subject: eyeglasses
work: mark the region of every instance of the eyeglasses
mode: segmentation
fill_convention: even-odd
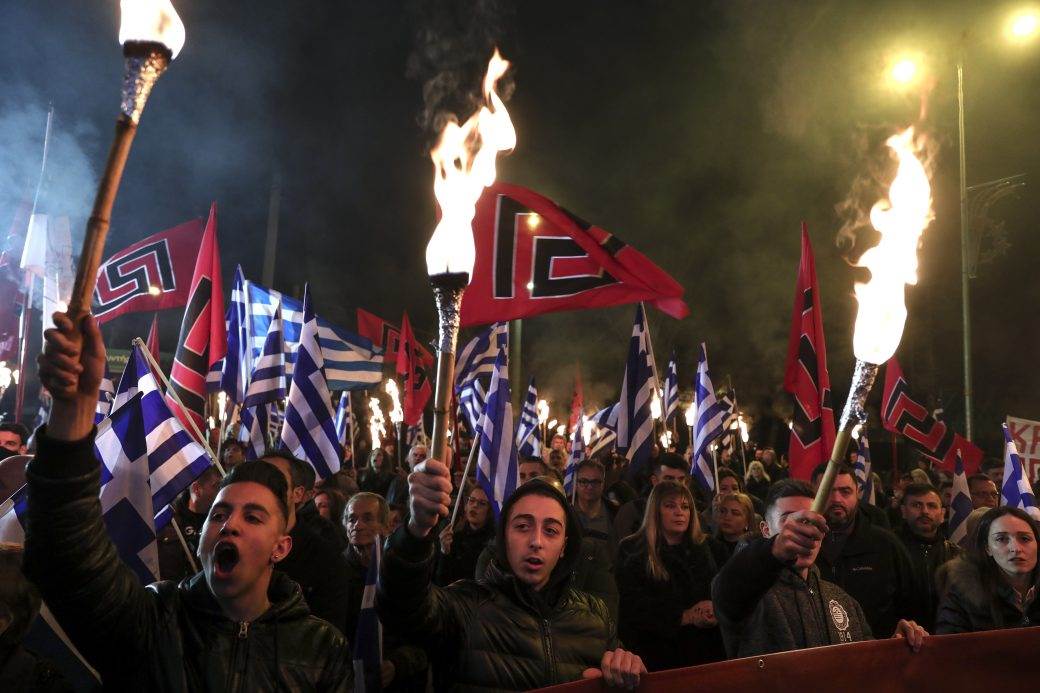
[[[602,479],[594,479],[580,478],[576,480],[580,486],[589,487],[599,486],[604,483]]]
[[[489,501],[477,499],[472,497],[467,499],[467,505],[472,505],[478,507],[485,507],[489,506]]]

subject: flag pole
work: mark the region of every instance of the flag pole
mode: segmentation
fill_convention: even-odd
[[[644,314],[644,324],[650,358],[649,360],[654,380],[655,391],[660,391],[660,381],[656,365],[656,359],[654,352],[649,324],[648,313],[643,302],[639,302]]]
[[[459,486],[459,492],[457,495],[454,509],[448,527],[454,527],[461,504],[461,501],[470,470],[476,457],[479,447],[479,432],[474,435],[473,443],[464,469],[462,479]]]
[[[175,516],[171,514],[171,524],[175,532],[179,542],[188,560],[192,570],[193,574],[198,572],[199,568],[185,539]]]
[[[348,425],[349,445],[351,453],[351,461],[355,471],[358,469],[356,456],[355,433],[355,418],[352,399],[352,393],[347,390],[348,405],[349,409],[348,420]]]
[[[222,477],[227,474],[209,444],[207,438],[203,435],[190,415],[190,411],[183,404],[176,391],[171,385],[166,375],[162,372],[140,337],[135,337],[132,342],[141,352],[159,375],[167,389],[167,394],[171,396],[185,414],[185,418],[194,433],[200,440]]]

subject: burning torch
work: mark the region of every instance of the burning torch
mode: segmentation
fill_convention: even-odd
[[[849,395],[842,413],[832,453],[812,506],[813,512],[824,513],[838,468],[845,457],[853,430],[857,425],[866,423],[865,403],[880,366],[892,356],[899,344],[906,320],[905,285],[917,283],[917,252],[921,234],[933,218],[929,180],[923,164],[916,156],[913,127],[889,138],[886,143],[898,159],[897,172],[889,189],[889,198],[875,203],[870,212],[871,224],[882,236],[877,245],[864,252],[857,265],[869,269],[872,278],[867,282],[854,285],[858,306],[853,343],[856,362]]]
[[[504,106],[494,87],[510,65],[496,50],[489,62],[483,85],[485,104],[461,126],[453,119],[446,124],[431,155],[435,171],[434,192],[442,215],[426,249],[427,268],[437,307],[439,322],[437,375],[435,388],[431,457],[443,461],[448,459],[447,436],[450,403],[454,378],[454,364],[462,297],[471,275],[475,258],[472,224],[476,203],[485,188],[496,180],[496,153],[513,149],[516,142],[515,131]]]
[[[404,465],[404,453],[403,449],[406,442],[406,428],[403,424],[404,415],[400,400],[398,385],[395,380],[391,378],[386,381],[385,390],[391,398],[391,409],[389,413],[389,417],[394,427],[397,437],[397,464],[399,469],[403,469]]]
[[[124,168],[140,118],[152,89],[159,78],[184,46],[185,28],[169,0],[121,0],[121,21],[119,35],[125,60],[121,99],[121,112],[117,119],[115,134],[99,184],[91,214],[87,226],[72,293],[66,314],[74,321],[88,312],[109,226],[111,212]]]

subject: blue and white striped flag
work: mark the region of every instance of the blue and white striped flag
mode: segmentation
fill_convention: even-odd
[[[1021,459],[1010,433],[1006,422],[1002,427],[1005,441],[1003,483],[1001,491],[1001,505],[1023,509],[1036,520],[1040,521],[1040,510],[1037,506],[1035,496],[1029,481],[1025,474]]]
[[[697,376],[695,384],[695,417],[693,454],[691,464],[691,474],[708,490],[715,492],[714,473],[714,465],[709,447],[710,443],[722,435],[727,418],[730,414],[730,407],[726,402],[717,400],[710,376],[705,344],[701,343],[700,348]]]
[[[267,335],[263,349],[255,361],[248,388],[241,402],[244,408],[253,407],[282,399],[287,396],[286,379],[286,364],[280,307],[276,307]]]
[[[616,434],[618,411],[620,407],[619,403],[615,403],[596,412],[590,419],[592,425],[590,439],[588,446],[588,457],[593,457],[602,449],[615,443],[617,438]]]
[[[677,369],[677,357],[675,351],[673,350],[669,364],[664,386],[663,415],[662,421],[667,423],[672,416],[677,412],[679,403],[679,393]]]
[[[617,449],[624,452],[630,464],[629,476],[638,475],[649,459],[653,442],[653,431],[654,421],[651,415],[651,403],[654,385],[643,308],[639,305],[636,312],[617,414]]]
[[[532,375],[521,412],[517,435],[518,453],[522,458],[540,457],[542,444],[537,409],[537,399],[538,395],[534,376]]]
[[[245,398],[250,379],[251,372],[254,368],[248,332],[248,324],[246,284],[240,264],[235,273],[230,303],[226,315],[225,321],[227,332],[227,354],[219,363],[220,375],[217,383],[207,376],[207,388],[209,392],[224,391],[232,403],[241,404]]]
[[[94,421],[95,425],[99,424],[103,419],[110,415],[115,392],[114,382],[109,371],[107,360],[105,361],[104,372],[100,386],[98,401],[96,407]]]
[[[567,496],[573,498],[576,491],[576,477],[578,465],[585,459],[585,448],[583,436],[583,430],[586,416],[582,415],[573,432],[570,453],[564,474],[564,488]]]
[[[955,473],[953,479],[948,525],[949,540],[966,549],[968,542],[967,529],[967,520],[973,509],[969,487],[960,452],[958,449],[955,465]]]
[[[859,499],[875,506],[875,490],[873,484],[872,469],[868,437],[861,431],[858,441],[858,451],[853,467],[856,477],[859,481]]]
[[[118,384],[115,390],[112,406],[112,411],[117,410],[127,403],[139,392],[151,392],[160,390],[154,374],[146,358],[136,344],[129,354]]]
[[[270,404],[261,404],[252,407],[248,407],[240,409],[240,426],[238,440],[246,445],[245,456],[246,460],[259,459],[268,448],[268,439],[270,423]]]
[[[341,393],[336,412],[335,426],[337,434],[337,438],[342,448],[346,449],[350,443],[350,434],[353,429],[353,414],[351,409],[351,405],[349,392],[345,391]]]
[[[367,339],[317,317],[318,335],[329,388],[333,390],[346,390],[367,389],[378,386],[382,381],[384,352]],[[300,301],[247,280],[249,337],[254,359],[261,353],[276,306],[281,307],[286,358],[286,376],[291,377],[294,371],[304,320],[304,306]]]
[[[508,349],[508,324],[504,322],[496,322],[471,340],[461,351],[456,360],[455,391],[468,425],[474,432],[484,408],[486,396],[486,386],[494,370],[497,355],[502,348]]]
[[[477,482],[485,490],[497,521],[503,504],[516,489],[518,480],[518,461],[510,390],[507,368],[507,353],[504,347],[499,350],[492,376],[485,408],[478,424],[479,434],[479,448],[477,465]]]
[[[174,498],[212,464],[206,451],[183,427],[170,411],[153,379],[132,384],[135,394],[121,406],[113,408],[111,415],[98,424],[93,450],[101,465],[100,499],[105,526],[121,560],[132,569],[144,585],[159,580],[156,538],[157,518]],[[12,497],[13,510],[0,519],[0,535],[6,540],[15,540],[22,529],[27,497],[25,486]],[[134,377],[131,358],[120,382],[129,384]]]
[[[323,352],[319,344],[319,327],[309,292],[309,287],[305,286],[304,307],[304,319],[281,435],[281,440],[288,450],[296,456],[309,462],[314,468],[321,479],[326,479],[340,469],[342,458],[342,449],[339,443],[335,426],[335,413],[332,406],[329,386],[325,376]]]
[[[352,657],[354,670],[354,689],[356,693],[378,693],[382,692],[381,667],[383,656],[382,628],[376,609],[377,582],[380,568],[382,537],[377,535],[372,548],[372,556],[367,570],[356,632],[354,636]]]

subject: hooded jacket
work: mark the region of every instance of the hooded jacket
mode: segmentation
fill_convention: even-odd
[[[73,642],[102,677],[107,690],[148,691],[346,691],[352,688],[352,667],[346,642],[331,625],[311,615],[297,583],[274,571],[268,592],[271,608],[252,622],[235,623],[223,615],[201,572],[177,585],[166,580],[143,588],[130,569],[121,562],[104,526],[99,499],[100,467],[93,453],[93,434],[77,442],[49,440],[43,427],[37,432],[38,454],[28,468],[28,520],[23,568]]]
[[[719,572],[712,584],[713,601],[727,653],[732,659],[785,651],[872,639],[871,629],[859,603],[837,586],[820,578],[819,569],[811,566],[806,580],[772,555],[772,539],[757,539],[735,554]]]
[[[947,588],[939,604],[935,628],[936,634],[948,634],[1040,625],[1040,599],[1035,598],[1022,610],[1016,603],[1016,592],[1001,579],[994,592],[985,586],[977,568],[962,556],[948,563]],[[1034,596],[1040,594],[1040,571],[1035,571],[1036,577],[1033,589]]]
[[[403,525],[389,538],[381,567],[377,604],[380,617],[386,629],[395,630],[434,649],[433,660],[446,667],[445,677],[456,690],[526,690],[580,679],[585,668],[598,667],[605,652],[618,646],[615,625],[601,599],[569,587],[575,561],[580,560],[581,530],[572,508],[553,486],[537,478],[522,485],[505,503],[500,517],[507,518],[515,501],[532,493],[550,494],[565,510],[567,519],[564,555],[556,565],[547,584],[540,592],[531,589],[510,572],[505,554],[505,521],[497,523],[496,555],[481,580],[461,580],[443,588],[430,584],[434,555],[433,531],[425,539],[415,539]]]
[[[923,599],[921,611],[917,614],[917,622],[930,633],[934,631],[935,619],[940,595],[937,587],[936,574],[940,566],[959,556],[961,552],[960,547],[946,539],[940,531],[932,541],[925,540],[914,534],[904,521],[897,534],[908,551],[921,598]]]

